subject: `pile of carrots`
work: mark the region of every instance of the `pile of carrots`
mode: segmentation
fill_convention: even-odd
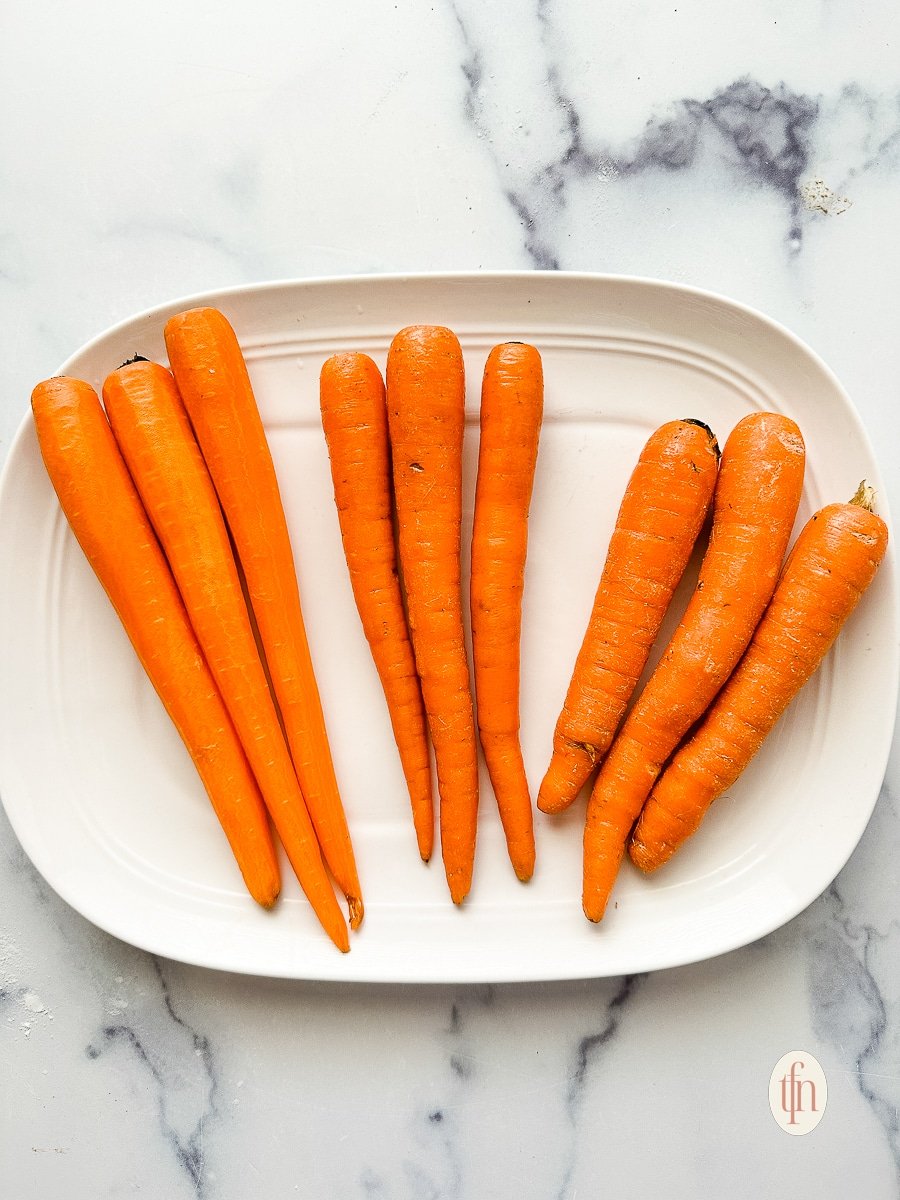
[[[328,872],[346,896],[351,928],[360,926],[364,910],[354,855],[335,776],[303,621],[292,551],[272,460],[238,340],[224,316],[214,309],[196,309],[171,318],[164,331],[171,370],[139,358],[113,371],[103,385],[103,404],[87,382],[58,376],[37,385],[31,403],[42,456],[70,526],[111,600],[138,655],[192,757],[231,846],[250,894],[265,908],[274,904],[282,884],[269,821],[319,921],[341,951],[350,949],[347,925]]]
[[[388,349],[386,386],[374,361],[360,352],[337,355],[325,362],[320,379],[321,409],[345,551],[358,610],[383,686],[407,783],[421,857],[427,861],[432,853],[434,824],[428,733],[436,760],[442,857],[452,900],[461,905],[471,886],[475,853],[478,803],[478,739],[483,748],[515,872],[523,882],[532,876],[535,860],[533,812],[519,741],[519,642],[528,517],[543,409],[543,371],[536,348],[516,341],[496,347],[487,360],[482,384],[481,429],[472,544],[470,604],[475,690],[474,704],[466,651],[461,586],[462,453],[465,418],[465,370],[459,341],[449,328],[414,325],[399,332]]]
[[[363,899],[303,622],[293,557],[272,459],[236,334],[217,309],[196,309],[171,318],[164,330],[170,368],[136,358],[111,373],[99,397],[86,382],[57,377],[37,385],[31,399],[41,453],[65,514],[196,765],[252,897],[269,908],[281,884],[271,825],[322,926],[341,951],[349,948],[347,925],[332,884],[345,895],[351,929],[363,921]],[[809,521],[784,562],[804,485],[805,447],[796,423],[777,413],[756,412],[736,424],[721,451],[712,430],[697,420],[673,420],[651,434],[635,466],[618,513],[589,621],[552,740],[552,755],[536,799],[542,813],[560,813],[592,782],[584,823],[583,910],[591,921],[601,921],[625,854],[645,873],[657,869],[696,831],[711,803],[735,782],[789,703],[819,665],[878,569],[889,536],[864,484],[848,503],[827,505]],[[335,354],[321,369],[320,405],[350,583],[386,701],[409,796],[419,855],[429,861],[436,836],[430,753],[436,766],[441,854],[452,901],[461,905],[472,884],[478,817],[478,745],[484,754],[514,873],[525,883],[536,869],[533,806],[519,742],[520,633],[528,522],[543,412],[543,363],[534,346],[510,341],[492,349],[483,373],[469,599],[475,688],[471,687],[461,587],[462,456],[466,389],[462,350],[452,330],[414,325],[395,335],[384,375],[364,353]],[[634,696],[677,586],[710,516],[710,531],[695,592],[645,686]]]

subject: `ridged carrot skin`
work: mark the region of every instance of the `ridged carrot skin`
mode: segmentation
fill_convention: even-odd
[[[324,363],[320,377],[320,404],[345,555],[357,608],[383,689],[409,793],[419,853],[426,862],[433,852],[434,818],[429,747],[423,700],[403,604],[394,535],[390,452],[384,382],[372,358],[359,352],[334,355]]]
[[[478,785],[477,740],[464,634],[460,585],[462,453],[465,400],[464,364],[458,340],[449,329],[433,326],[411,326],[397,334],[390,347],[387,364],[387,398],[401,570],[405,586],[410,631],[437,765],[442,856],[452,900],[461,904],[471,886],[477,828]]]
[[[742,660],[708,712],[696,733],[676,754],[659,779],[640,816],[628,850],[634,864],[650,873],[669,860],[679,846],[697,830],[710,805],[738,779],[789,704],[817,669],[877,572],[887,548],[888,530],[883,520],[870,510],[871,496],[864,487],[850,503],[827,505],[814,516],[799,535],[771,601]]]
[[[190,753],[252,897],[261,905],[271,907],[280,892],[280,876],[265,806],[232,723],[191,626],[181,598],[94,389],[81,380],[59,377],[37,384],[31,399],[40,451],[64,513],[95,574],[105,590],[146,673]]]
[[[554,734],[552,758],[539,792],[537,806],[546,813],[557,813],[570,806],[608,749],[643,670],[673,596],[704,523],[712,499],[717,476],[719,449],[713,433],[699,421],[679,420],[666,423],[649,436],[631,476],[618,513],[589,621]]]
[[[620,730],[600,770],[588,804],[584,833],[583,911],[592,922],[602,919],[631,829],[663,765],[693,724],[703,715],[744,652],[775,588],[800,500],[805,464],[805,449],[799,429],[789,418],[773,413],[754,413],[738,423],[724,446],[713,504],[713,525],[697,588],[677,629],[654,672]]]
[[[520,642],[528,521],[543,411],[543,373],[540,353],[531,345],[513,342],[494,347],[486,361],[481,394],[479,458],[475,498],[471,559],[470,607],[478,730],[506,838],[510,860],[520,881],[530,880],[534,870],[535,852],[532,805],[519,738]]]
[[[259,656],[227,530],[211,480],[171,373],[155,363],[137,360],[113,372],[103,384],[103,398],[111,427],[149,518],[165,554],[199,642],[233,722],[289,860],[320,922],[341,950],[348,950],[347,929],[324,865]]]
[[[332,760],[323,713],[304,624],[293,554],[272,457],[236,333],[222,313],[212,308],[200,308],[174,316],[166,324],[165,337],[170,363],[222,507],[238,555],[299,781],[325,860],[348,901],[351,927],[359,927],[364,911],[356,864]]]

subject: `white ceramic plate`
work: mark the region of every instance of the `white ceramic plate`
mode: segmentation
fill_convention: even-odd
[[[4,676],[0,697],[2,797],[17,836],[43,876],[77,911],[116,936],[156,953],[205,966],[272,976],[367,981],[504,981],[590,977],[642,971],[695,961],[747,944],[796,915],[825,888],[850,856],[870,816],[886,766],[896,704],[898,639],[896,569],[892,551],[834,651],[732,792],[715,805],[699,835],[657,877],[642,878],[626,863],[603,925],[589,926],[580,911],[582,802],[558,820],[537,816],[538,868],[531,885],[518,884],[508,863],[490,786],[484,773],[475,884],[462,911],[449,902],[439,855],[426,867],[418,860],[404,785],[376,673],[357,619],[344,561],[318,410],[318,369],[331,352],[352,347],[369,351],[382,366],[391,335],[409,322],[447,323],[461,336],[469,372],[464,546],[471,518],[480,376],[489,347],[510,337],[533,341],[545,357],[546,410],[531,517],[522,649],[522,739],[533,790],[548,761],[552,732],[590,606],[624,484],[651,429],[674,417],[698,417],[713,427],[722,442],[744,413],[767,407],[794,416],[807,438],[808,472],[799,523],[823,503],[849,497],[863,476],[885,497],[870,446],[849,399],[821,361],[782,327],[728,300],[673,285],[626,278],[529,273],[360,278],[265,285],[194,297],[132,318],[83,347],[61,369],[99,385],[107,372],[135,353],[165,360],[162,328],[169,314],[201,302],[222,307],[242,339],[276,463],[295,548],[306,619],[366,899],[367,919],[346,957],[331,948],[287,869],[280,905],[268,915],[250,902],[189,760],[62,517],[40,461],[31,421],[26,419],[12,450],[0,489],[0,647]]]

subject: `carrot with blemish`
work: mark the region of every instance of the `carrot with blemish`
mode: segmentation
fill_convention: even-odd
[[[42,458],[69,525],[109,598],[140,661],[189,752],[232,849],[250,894],[264,907],[272,906],[280,890],[279,870],[263,800],[221,696],[197,640],[180,595],[95,391],[81,380],[59,377],[37,384],[32,395],[34,422]]]
[[[136,361],[119,368],[104,381],[103,397],[112,430],[168,562],[200,644],[221,693],[293,869],[323,926],[342,951],[348,948],[346,926],[325,869],[258,652],[228,534],[214,488],[171,373],[153,362]]]
[[[532,806],[519,738],[520,638],[528,521],[543,410],[543,374],[540,354],[533,346],[512,341],[492,349],[485,366],[480,407],[480,437],[471,556],[470,606],[478,731],[505,834],[509,856],[517,876],[524,882],[533,875],[535,851]]]
[[[410,632],[437,766],[442,857],[452,899],[459,905],[471,887],[477,828],[478,784],[476,731],[464,634],[460,585],[462,457],[465,410],[464,364],[458,340],[449,329],[433,326],[412,326],[400,331],[392,341],[387,360],[387,402],[398,531],[398,548],[406,595]]]
[[[165,337],[170,363],[224,513],[246,581],[249,597],[300,784],[325,860],[348,901],[351,927],[356,928],[363,919],[363,902],[354,854],[336,779],[321,702],[304,624],[292,547],[271,454],[245,362],[235,332],[221,311],[202,307],[174,316],[166,324]]]
[[[808,522],[796,541],[770,603],[745,654],[691,739],[677,752],[657,782],[638,819],[629,848],[631,860],[646,873],[658,869],[697,830],[711,804],[738,779],[795,696],[818,668],[874,577],[887,549],[888,531],[884,521],[872,511],[872,491],[863,484],[849,503],[827,505]]]
[[[320,377],[320,408],[329,454],[336,503],[351,584],[360,618],[382,685],[408,789],[419,853],[428,862],[433,849],[434,819],[429,747],[422,695],[403,605],[394,537],[390,453],[384,383],[375,362],[367,355],[356,352],[333,355],[323,366]]]
[[[666,423],[649,437],[632,472],[618,513],[587,628],[554,734],[552,758],[539,791],[537,806],[546,813],[558,813],[572,803],[608,749],[643,670],[678,583],[683,574],[710,507],[717,475],[719,449],[712,431],[699,421],[680,420]]]
[[[775,588],[801,496],[806,452],[799,429],[789,418],[773,413],[754,413],[738,423],[724,446],[713,504],[713,524],[697,587],[682,619],[658,665],[621,728],[601,768],[588,803],[584,833],[584,913],[592,922],[603,917],[631,829],[662,767],[689,729],[705,712],[743,654]]]

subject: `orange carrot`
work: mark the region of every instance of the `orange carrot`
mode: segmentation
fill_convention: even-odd
[[[172,317],[165,326],[165,339],[171,365],[236,547],[297,774],[325,860],[348,901],[351,927],[359,927],[364,911],[356,864],[335,774],[303,619],[291,544],[272,459],[244,360],[235,334],[222,312],[203,307]]]
[[[543,410],[543,375],[540,355],[533,346],[514,342],[494,347],[485,366],[481,397],[479,458],[474,510],[471,569],[471,622],[478,729],[507,842],[509,856],[519,880],[527,881],[534,872],[535,852],[532,807],[519,738],[520,633],[528,518]]]
[[[631,476],[615,524],[593,608],[554,735],[552,758],[539,792],[538,807],[546,813],[558,813],[571,804],[608,749],[650,653],[676,587],[686,567],[708,511],[716,481],[719,450],[714,434],[699,421],[682,420],[667,423],[650,435]]]
[[[431,326],[412,326],[398,333],[391,344],[387,365],[388,414],[398,526],[399,555],[406,591],[410,632],[436,759],[440,800],[441,849],[453,903],[461,903],[470,889],[476,840],[478,785],[476,734],[463,627],[460,581],[461,484],[465,394],[464,367],[459,342],[449,329]]]
[[[774,413],[755,413],[738,423],[724,447],[713,505],[713,525],[697,588],[680,623],[660,662],[618,734],[600,770],[588,805],[584,834],[584,912],[591,921],[601,920],[634,822],[664,763],[692,725],[702,716],[744,652],[775,587],[801,496],[805,458],[803,439],[794,421]]]
[[[346,927],[324,866],[259,657],[227,531],[211,481],[172,375],[158,364],[137,360],[112,373],[104,383],[103,397],[112,430],[168,562],[200,644],[221,693],[293,869],[325,929],[343,951],[348,948]]]
[[[198,644],[180,596],[94,390],[81,380],[59,377],[39,383],[32,393],[32,408],[42,457],[66,518],[119,617],[137,655],[192,758],[234,854],[250,894],[264,907],[272,906],[280,890],[279,871],[264,804],[222,699]]]
[[[346,353],[329,357],[320,375],[320,403],[345,554],[357,608],[383,688],[409,792],[419,852],[427,862],[433,850],[434,820],[430,760],[422,695],[406,621],[399,578],[392,517],[391,470],[384,383],[375,362],[363,353]]]
[[[872,491],[863,485],[848,504],[832,504],[822,509],[807,524],[796,541],[772,599],[745,654],[694,735],[674,756],[642,810],[629,849],[632,861],[645,872],[653,871],[667,861],[681,844],[696,831],[710,805],[738,779],[788,705],[817,668],[870,583],[887,549],[888,533],[885,523],[871,509]]]

